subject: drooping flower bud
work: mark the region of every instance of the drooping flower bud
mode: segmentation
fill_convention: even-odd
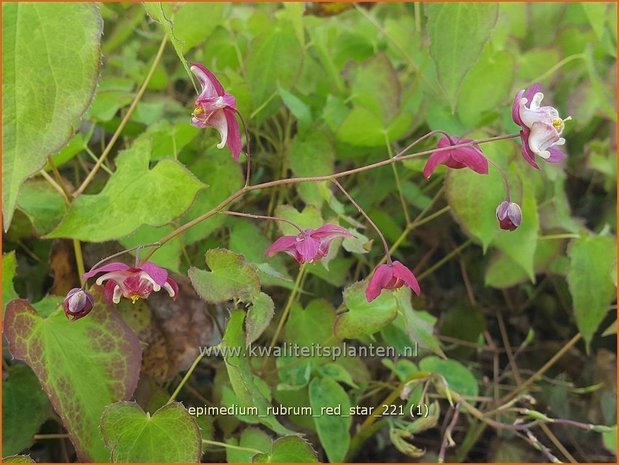
[[[518,228],[522,221],[522,212],[520,206],[516,203],[505,200],[499,204],[495,213],[501,229],[512,231]]]
[[[65,315],[72,321],[78,320],[90,313],[94,305],[94,297],[87,291],[80,288],[74,288],[69,291],[66,297],[63,304]]]

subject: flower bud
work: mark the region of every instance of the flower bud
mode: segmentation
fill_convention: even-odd
[[[499,204],[496,211],[496,215],[501,229],[512,231],[518,228],[522,220],[522,214],[520,206],[516,203],[505,200]]]
[[[92,310],[94,303],[94,297],[87,291],[80,288],[74,288],[70,290],[65,299],[63,305],[66,317],[74,321],[87,315]]]

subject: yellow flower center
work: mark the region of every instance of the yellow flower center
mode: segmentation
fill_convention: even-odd
[[[563,120],[559,118],[555,118],[552,123],[555,129],[559,131],[563,126],[564,124]]]
[[[140,299],[140,295],[136,293],[134,293],[130,295],[130,298],[133,304]]]
[[[203,108],[200,106],[196,106],[193,113],[195,117],[196,116],[203,114],[204,112]]]

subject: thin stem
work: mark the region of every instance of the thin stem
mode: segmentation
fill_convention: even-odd
[[[486,157],[486,158],[491,165],[495,167],[501,176],[502,178],[505,190],[505,193],[507,201],[510,201],[510,188],[507,176],[501,167],[496,163],[492,160]]]
[[[82,277],[85,273],[85,269],[83,256],[82,252],[81,243],[78,239],[73,239],[73,245],[75,257],[76,262],[81,286],[84,287],[86,280]]]
[[[64,200],[66,204],[70,204],[69,200],[66,195],[64,190],[49,174],[42,170],[38,172],[52,187],[62,195]]]
[[[291,308],[294,303],[295,302],[301,286],[300,285],[307,266],[303,264],[300,269],[291,292],[289,298],[283,311],[277,327],[275,333],[274,333],[269,345],[269,351],[266,353],[270,353],[278,339]],[[267,360],[265,357],[265,362]]]
[[[99,159],[90,148],[86,145],[84,148],[85,150],[95,163],[99,162]],[[114,172],[104,164],[102,164],[101,167],[107,173],[111,176]]]
[[[202,439],[202,443],[221,447],[231,449],[244,451],[248,452],[252,452],[258,454],[263,454],[264,452],[256,449],[239,446],[234,445],[221,442],[204,439]]]
[[[201,360],[209,351],[205,350],[200,350],[198,355],[175,390],[170,397],[167,403],[173,402],[176,398],[185,384],[191,376],[193,372]]]
[[[386,256],[388,264],[392,263],[389,247],[384,236],[380,230],[363,209],[352,197],[336,179],[331,180],[356,208],[362,216],[366,219],[376,232],[380,238],[384,247]]]
[[[442,266],[450,260],[461,252],[465,248],[472,244],[472,240],[470,239],[465,242],[453,250],[448,254],[436,263],[422,273],[417,277],[418,281],[423,279]]]
[[[231,211],[220,211],[219,213],[221,214],[240,217],[244,217],[256,219],[260,219],[276,221],[283,222],[288,224],[296,228],[300,233],[304,233],[304,230],[297,224],[290,220],[284,218],[272,216],[262,215],[258,215],[241,212]]]
[[[445,151],[463,147],[520,137],[519,133],[492,137],[464,143],[460,143],[452,146],[433,149],[411,154],[404,154],[411,147],[428,136],[424,136],[408,146],[393,157],[365,166],[344,171],[330,175],[303,177],[295,177],[283,179],[247,186],[226,198],[215,207],[202,215],[182,225],[162,238],[159,242],[161,246],[193,226],[198,224],[216,214],[228,205],[248,192],[258,190],[279,186],[295,184],[305,182],[316,182],[329,181],[371,170],[393,163],[407,160],[431,154],[432,153]],[[143,260],[147,260],[154,252],[153,249]],[[442,131],[432,131],[429,135]]]
[[[236,113],[240,118],[243,125],[246,139],[246,151],[247,163],[246,172],[245,187],[249,186],[251,177],[251,159],[250,140],[248,127],[241,113],[236,109]]]
[[[525,381],[501,399],[501,403],[505,403],[513,398],[532,384],[547,371],[583,337],[578,333],[569,341],[535,373]]]
[[[142,85],[134,98],[116,130],[95,165],[86,178],[79,187],[73,194],[74,198],[82,194],[91,182],[99,169],[102,165],[111,151],[113,147],[142,97],[162,57],[169,36],[165,34],[162,40],[157,53]]]
[[[67,188],[57,167],[54,161],[52,156],[48,156],[48,162],[51,168],[53,173],[56,180],[56,181],[63,191],[64,195],[66,199],[69,199],[71,195]]]
[[[559,234],[540,236],[539,235],[538,240],[551,240],[570,239],[576,239],[580,238],[580,235],[573,233],[566,233],[564,234]]]
[[[456,404],[453,408],[453,412],[452,417],[449,424],[445,430],[440,450],[438,457],[438,463],[444,463],[445,454],[447,448],[452,448],[455,444],[452,437],[452,433],[458,420],[460,412],[460,405]]]
[[[96,264],[91,267],[91,270],[96,268],[107,261],[130,252],[140,249],[150,247],[159,247],[161,243],[157,242],[152,243],[140,245],[123,250],[119,252],[113,254],[100,260]]]
[[[412,223],[411,225],[411,229],[413,229],[417,227],[427,223],[444,214],[450,211],[451,207],[448,205],[428,216],[417,221]]]
[[[395,180],[400,202],[402,206],[403,213],[405,218],[406,224],[410,224],[410,217],[402,188],[400,179],[399,174],[394,164],[391,165],[392,170]],[[393,155],[391,144],[387,133],[385,130],[384,134],[386,146],[388,153],[390,159]]]

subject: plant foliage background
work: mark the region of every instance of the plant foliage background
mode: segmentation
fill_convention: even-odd
[[[616,439],[616,107],[616,5],[608,3],[395,4],[3,3],[3,385],[3,455],[11,460],[127,462],[266,461],[549,461],[615,461]],[[155,293],[148,300],[109,306],[94,286],[95,309],[80,321],[68,322],[61,307],[65,295],[98,260],[126,248],[158,241],[177,227],[209,211],[243,186],[245,162],[235,163],[212,129],[200,130],[188,124],[196,95],[187,64],[204,63],[236,98],[250,134],[253,184],[287,177],[327,175],[385,159],[432,129],[477,139],[518,132],[509,112],[518,89],[540,81],[549,102],[574,119],[566,124],[568,162],[535,170],[522,160],[518,143],[510,139],[482,146],[487,157],[509,173],[514,198],[523,206],[523,225],[515,232],[500,231],[494,214],[504,189],[496,167],[486,177],[466,170],[438,170],[428,182],[422,176],[424,160],[410,160],[344,178],[340,181],[384,233],[396,258],[415,271],[423,289],[419,298],[402,289],[366,303],[364,281],[383,257],[379,239],[356,209],[327,182],[255,190],[234,202],[232,210],[287,218],[307,228],[334,222],[352,230],[356,238],[336,241],[325,263],[307,264],[301,280],[299,266],[284,255],[265,259],[264,251],[279,235],[295,233],[286,225],[216,214],[159,247],[150,260],[171,271],[181,287],[177,301]],[[199,347],[242,347],[251,341],[266,346],[275,334],[280,343],[393,347],[400,351],[416,343],[420,353],[412,357],[356,358],[200,356]],[[384,404],[426,408],[426,415],[267,415],[267,407],[379,407]],[[188,407],[257,406],[263,415],[189,415]],[[283,312],[290,311],[280,334],[276,328]],[[436,139],[427,139],[418,150],[433,149]],[[90,177],[98,158],[105,158],[100,169]]]

